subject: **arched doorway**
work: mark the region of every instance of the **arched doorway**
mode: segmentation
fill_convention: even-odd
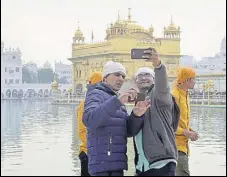
[[[41,88],[38,93],[38,97],[43,97],[43,90]]]
[[[23,90],[21,88],[18,92],[18,97],[21,98],[23,97]]]
[[[11,90],[9,89],[7,89],[6,94],[7,98],[11,98]]]
[[[12,98],[17,98],[18,97],[18,93],[16,89],[13,89],[12,92]]]
[[[36,96],[34,95],[36,94],[34,89],[28,89],[27,93],[29,98],[32,97]]]
[[[45,89],[44,92],[44,97],[48,97],[49,96],[49,92],[48,89]]]

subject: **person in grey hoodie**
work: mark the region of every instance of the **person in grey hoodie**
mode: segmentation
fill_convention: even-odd
[[[152,106],[147,110],[145,114],[145,118],[143,124],[140,128],[139,132],[134,138],[135,158],[136,172],[136,176],[175,176],[178,154],[175,142],[175,131],[177,130],[179,119],[179,109],[175,101],[170,92],[170,86],[169,88],[167,73],[165,65],[161,63],[161,61],[155,49],[152,49],[145,52],[145,58],[147,58],[147,62],[152,62],[154,67],[154,71],[147,67],[143,67],[138,69],[135,75],[135,82],[138,88],[140,93],[144,93],[146,97],[150,99]]]

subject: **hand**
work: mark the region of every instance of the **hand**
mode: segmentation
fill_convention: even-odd
[[[132,100],[135,100],[137,97],[137,91],[134,89],[129,89],[129,90],[123,93],[120,93],[120,96],[118,98],[122,104],[124,104],[128,102],[129,98]]]
[[[197,141],[199,137],[199,136],[195,131],[185,130],[184,130],[183,134],[187,137],[191,139],[191,141]]]
[[[151,100],[144,100],[146,101],[141,101],[137,102],[137,103],[133,109],[133,114],[138,117],[142,116],[144,113],[145,115],[145,113],[150,106],[151,106],[150,101]]]
[[[160,65],[161,63],[161,61],[157,52],[156,49],[152,48],[152,50],[149,50],[149,49],[143,52],[146,54],[149,54],[145,56],[148,56],[146,58],[148,59],[145,61],[150,62],[152,62],[153,66],[156,67]]]

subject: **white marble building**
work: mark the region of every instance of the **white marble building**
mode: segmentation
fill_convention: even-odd
[[[37,74],[38,68],[37,64],[31,61],[29,62],[28,62],[25,64],[23,65],[30,71],[28,72],[32,72],[36,74]]]
[[[197,75],[197,79],[195,88],[201,90],[203,84],[209,80],[212,80],[214,83],[214,88],[212,88],[218,92],[225,92],[226,90],[226,38],[223,38],[221,42],[220,49],[220,50],[215,56],[209,57],[203,57],[200,61],[196,61],[193,56],[183,56],[180,60],[180,65],[183,66],[189,66],[195,69]]]
[[[192,67],[195,68],[196,71],[198,75],[201,74],[226,74],[226,40],[224,37],[221,42],[220,49],[219,53],[212,57],[203,57],[202,60],[195,63],[194,63]]]
[[[60,61],[61,62],[55,62],[55,72],[58,76],[60,80],[61,78],[65,77],[65,79],[69,82],[67,83],[71,83],[72,81],[72,66],[70,65],[65,64]]]
[[[22,82],[22,66],[21,53],[19,49],[20,48],[15,49],[7,48],[4,47],[4,43],[2,41],[1,43],[1,87],[12,84],[21,84]]]
[[[179,63],[180,66],[188,66],[192,67],[195,62],[195,60],[194,56],[186,55],[185,55],[181,57]]]
[[[215,56],[209,57],[203,57],[201,60],[197,61],[195,60],[193,56],[188,56],[186,55],[181,57],[180,61],[180,65],[183,66],[188,66],[193,67],[198,75],[205,74],[222,74],[226,73],[226,38],[223,38],[221,42],[220,49],[220,50]]]
[[[49,96],[51,92],[51,84],[11,84],[1,89],[1,99],[8,98],[17,98],[18,96],[21,97],[30,97],[30,95],[38,94],[43,96],[45,95]],[[66,93],[69,89],[71,86],[71,84],[59,84],[58,87],[59,93]]]
[[[51,64],[47,61],[43,64],[43,68],[46,69],[52,69]]]
[[[225,36],[222,40],[221,44],[220,51],[221,54],[226,56],[226,38]]]

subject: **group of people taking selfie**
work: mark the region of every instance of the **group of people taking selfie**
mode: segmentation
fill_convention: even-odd
[[[127,143],[127,138],[133,138],[133,144],[135,152],[134,162],[135,168],[135,176],[190,176],[189,165],[189,140],[196,141],[200,136],[190,126],[190,107],[188,94],[188,90],[194,88],[195,82],[195,72],[192,68],[186,67],[178,68],[175,82],[170,87],[166,68],[155,49],[144,51],[146,62],[152,62],[154,70],[148,67],[141,67],[135,72],[134,79],[137,88],[131,88],[122,92],[120,91],[124,83],[126,75],[126,70],[122,64],[112,61],[108,61],[105,65],[102,73],[94,72],[90,77],[85,100],[80,102],[77,108],[77,118],[78,134],[81,141],[79,154],[79,158],[81,162],[81,176],[124,176],[124,170],[128,170]],[[132,111],[128,114],[126,106],[130,102],[133,106]]]

